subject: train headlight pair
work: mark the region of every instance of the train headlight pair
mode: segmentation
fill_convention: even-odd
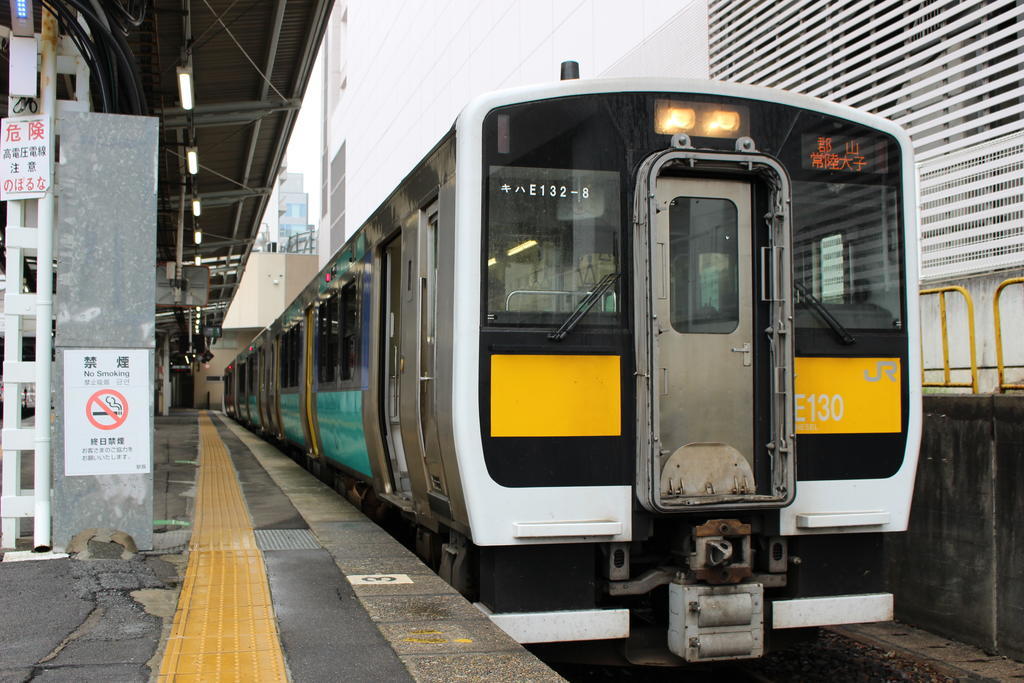
[[[708,103],[686,103],[669,100],[658,100],[656,104],[655,119],[655,133],[673,135],[680,133],[708,137],[739,137],[748,134],[745,112],[742,107],[724,108]]]

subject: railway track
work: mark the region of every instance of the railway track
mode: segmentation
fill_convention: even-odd
[[[809,681],[827,681],[831,683],[862,683],[866,681],[896,681],[916,683],[953,683],[958,679],[943,674],[926,661],[908,652],[896,652],[871,645],[861,640],[854,640],[823,628],[816,639],[786,650],[772,653],[759,660],[748,662],[730,662],[717,665],[686,669],[651,667],[624,667],[546,662],[571,683],[588,681],[664,683],[699,683],[724,680],[757,683],[805,683]]]

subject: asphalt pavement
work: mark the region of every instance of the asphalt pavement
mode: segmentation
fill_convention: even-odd
[[[419,559],[345,500],[277,450],[231,422],[214,417],[220,436],[229,451],[263,556],[273,598],[277,625],[291,681],[344,681],[561,680],[422,564]],[[68,549],[71,556],[35,555],[29,551],[31,528],[26,524],[18,550],[0,555],[0,683],[31,681],[151,681],[161,669],[163,645],[171,630],[188,558],[186,551],[193,521],[199,453],[197,411],[175,411],[170,417],[156,417],[154,452],[154,549],[138,552],[128,537],[110,530],[84,531]],[[400,573],[407,578],[401,585],[352,585],[349,576]]]
[[[161,638],[174,613],[187,540],[197,461],[198,429],[194,410],[157,418],[154,458],[155,551],[137,553],[128,538],[100,530],[85,533],[73,544],[71,557],[50,554],[36,555],[29,553],[31,526],[23,523],[17,551],[0,554],[0,682],[43,681],[149,681],[154,670],[158,670]],[[31,461],[22,462],[23,481],[31,481]]]

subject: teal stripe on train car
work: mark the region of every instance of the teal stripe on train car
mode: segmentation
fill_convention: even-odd
[[[305,447],[307,446],[299,408],[299,393],[282,393],[280,396],[280,411],[283,428],[286,439],[300,446]]]
[[[261,426],[260,414],[257,405],[255,396],[250,396],[248,399],[248,404],[250,421],[256,426]]]
[[[317,418],[324,456],[368,477],[372,477],[362,420],[362,391],[353,391],[321,392],[316,393],[317,407]]]

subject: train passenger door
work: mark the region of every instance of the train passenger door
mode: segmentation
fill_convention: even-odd
[[[282,336],[272,336],[271,346],[273,358],[273,363],[270,376],[271,390],[270,394],[271,398],[271,412],[273,416],[274,428],[277,438],[284,439],[284,433],[280,410],[281,383],[282,367]]]
[[[320,443],[318,439],[318,424],[316,416],[316,380],[314,360],[315,354],[316,305],[311,305],[305,310],[303,323],[302,370],[301,387],[301,411],[304,416],[303,425],[308,446],[308,454],[314,458],[319,458],[321,451]]]
[[[263,370],[264,383],[265,387],[263,395],[264,405],[264,409],[266,417],[267,432],[272,436],[276,435],[277,429],[275,422],[274,407],[274,399],[273,372],[276,364],[273,343],[269,338],[265,343]]]
[[[754,437],[753,282],[751,186],[748,182],[662,177],[657,180],[656,198],[658,207],[652,256],[654,362],[654,426],[660,437],[662,495],[712,495],[753,493]]]
[[[400,237],[396,237],[385,246],[383,252],[383,318],[384,336],[382,408],[384,435],[391,472],[393,490],[398,495],[411,499],[412,488],[402,439],[400,413],[401,399],[401,374],[404,368],[401,345],[402,319],[402,243]]]
[[[260,350],[256,349],[251,357],[250,378],[250,397],[251,416],[255,426],[262,428],[265,423],[262,411],[261,361],[262,360]]]
[[[248,403],[247,399],[249,390],[247,381],[248,365],[248,361],[243,361],[238,364],[237,371],[237,384],[238,390],[236,394],[237,399],[236,408],[239,418],[246,422],[250,421],[248,410]]]
[[[447,504],[446,482],[440,452],[440,442],[436,420],[436,346],[437,286],[438,206],[437,201],[420,213],[420,263],[418,283],[418,298],[415,302],[419,319],[418,362],[419,403],[416,415],[428,478],[427,485],[428,494],[437,497]]]
[[[272,379],[272,369],[274,365],[273,347],[269,340],[265,342],[263,349],[261,367],[261,378],[262,392],[261,390],[262,407],[265,430],[268,434],[273,435],[276,430],[274,424],[272,404],[272,396],[273,392]]]
[[[266,343],[257,349],[257,405],[260,416],[260,421],[263,431],[269,432],[271,429],[268,409],[267,365],[268,367],[267,348]]]

